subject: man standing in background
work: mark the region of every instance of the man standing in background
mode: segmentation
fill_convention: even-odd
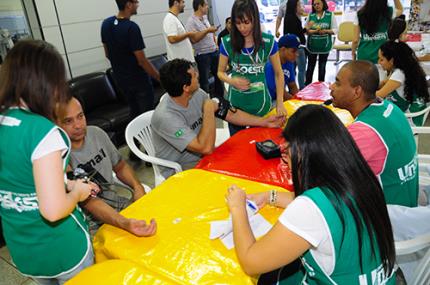
[[[144,50],[145,46],[140,28],[137,24],[130,20],[130,17],[137,14],[137,9],[139,6],[139,1],[131,0],[116,0],[119,11],[117,16],[110,17],[104,20],[101,29],[101,36],[105,51],[105,55],[109,60],[112,66],[114,72],[114,76],[123,92],[127,97],[131,112],[130,116],[132,119],[145,112],[154,109],[154,96],[153,87],[149,75],[159,81],[159,73],[148,60],[145,55]]]
[[[207,16],[209,8],[207,0],[193,0],[193,7],[194,13],[188,19],[186,26],[187,31],[193,31],[198,32],[190,39],[193,45],[195,57],[199,73],[199,80],[200,86],[205,92],[209,93],[209,76],[211,72],[215,79],[214,86],[214,93],[216,97],[223,96],[223,87],[217,75],[217,71],[219,54],[214,33],[218,30],[216,27],[210,25]]]
[[[172,60],[176,58],[180,58],[185,59],[193,63],[195,63],[194,55],[190,39],[198,32],[187,32],[182,22],[178,19],[178,15],[184,12],[185,4],[185,0],[169,0],[169,11],[165,17],[163,21],[163,35],[165,39],[166,45],[167,56],[168,60]]]

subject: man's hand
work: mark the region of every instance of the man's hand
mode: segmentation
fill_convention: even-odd
[[[207,28],[207,33],[215,33],[218,29],[218,27],[214,26],[210,26],[212,27]]]
[[[274,128],[280,128],[285,122],[285,116],[283,115],[273,115],[263,118],[262,119],[263,123],[262,125],[263,127]]]
[[[154,219],[151,219],[150,224],[148,224],[143,220],[139,220],[131,218],[128,218],[124,227],[124,229],[133,234],[139,237],[147,237],[152,236],[156,233],[157,227],[157,225]]]
[[[278,38],[280,37],[280,32],[278,31],[277,30],[275,34],[277,39]]]

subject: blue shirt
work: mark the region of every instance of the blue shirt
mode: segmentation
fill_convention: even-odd
[[[119,80],[120,84],[130,84],[138,82],[144,77],[148,76],[144,70],[140,67],[134,54],[134,51],[144,50],[145,46],[139,25],[127,19],[118,19],[115,15],[104,20],[101,29],[101,35],[102,41],[107,47],[108,57],[110,61],[116,78]]]
[[[267,87],[271,96],[273,100],[276,100],[276,87],[275,76],[274,72],[273,67],[270,61],[266,63],[265,70],[266,81]],[[285,64],[281,65],[283,73],[284,73],[284,81],[285,85],[295,81],[295,66],[293,62],[287,61]]]

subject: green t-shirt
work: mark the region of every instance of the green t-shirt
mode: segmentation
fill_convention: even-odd
[[[329,53],[332,48],[332,34],[326,34],[320,35],[318,34],[308,35],[307,47],[310,53],[317,54],[324,54]],[[315,30],[319,28],[323,30],[329,30],[333,28],[331,25],[332,23],[332,12],[325,11],[322,17],[318,18],[316,13],[309,14],[309,22],[315,22],[310,28],[311,30]]]
[[[371,35],[366,32],[363,27],[360,27],[360,39],[359,44],[357,50],[357,60],[366,60],[370,61],[375,64],[378,63],[378,51],[382,44],[384,44],[388,39],[388,35],[387,30],[388,32],[389,23],[386,19],[382,19],[379,24],[377,28],[375,34]],[[391,16],[393,13],[393,8],[389,6],[389,15]]]
[[[270,53],[275,42],[273,36],[262,32],[263,43],[255,56],[251,50],[248,54],[243,51],[239,54],[233,52],[230,35],[228,35],[222,38],[222,42],[228,55],[229,62],[232,67],[232,77],[239,76],[248,79],[250,83],[250,89],[245,91],[241,91],[229,85],[228,97],[232,105],[237,108],[248,113],[259,116],[263,116],[269,112],[271,107],[271,98],[268,90],[266,86],[265,70],[265,66],[270,57]]]
[[[68,272],[81,263],[83,259],[91,248],[91,244],[85,219],[81,211],[78,207],[68,216],[56,222],[50,222],[43,218],[40,212],[34,183],[32,157],[40,143],[52,132],[58,129],[52,122],[41,116],[22,109],[10,108],[0,118],[0,213],[2,220],[4,236],[13,261],[23,274],[38,277],[53,277]],[[62,133],[63,138],[69,148],[70,143],[66,136]],[[68,156],[67,152],[63,163],[65,167]]]
[[[388,152],[383,171],[381,172],[380,177],[385,198],[387,204],[392,204],[401,205],[409,207],[416,207],[418,198],[418,163],[416,153],[416,145],[410,125],[403,113],[397,106],[386,100],[379,103],[375,103],[370,105],[357,116],[356,121],[365,124],[375,131],[381,139],[386,147]]]

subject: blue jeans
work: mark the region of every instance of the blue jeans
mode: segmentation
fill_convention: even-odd
[[[223,86],[217,75],[218,64],[219,56],[219,51],[214,52],[205,54],[200,54],[195,57],[196,62],[198,67],[199,75],[199,80],[200,86],[205,92],[209,93],[209,78],[211,72],[214,77],[214,95],[217,97],[221,97],[224,95],[224,91]]]
[[[300,90],[302,89],[306,86],[305,83],[306,69],[306,65],[307,61],[305,49],[304,47],[300,47],[298,50],[298,57],[296,61],[298,69],[298,77],[297,75],[299,88]]]
[[[33,278],[36,282],[42,285],[61,285],[65,283],[69,280],[71,279],[79,273],[84,269],[94,264],[94,255],[92,247],[92,245],[90,245],[91,247],[89,251],[82,262],[77,268],[70,272],[66,273],[65,273],[54,278]]]

